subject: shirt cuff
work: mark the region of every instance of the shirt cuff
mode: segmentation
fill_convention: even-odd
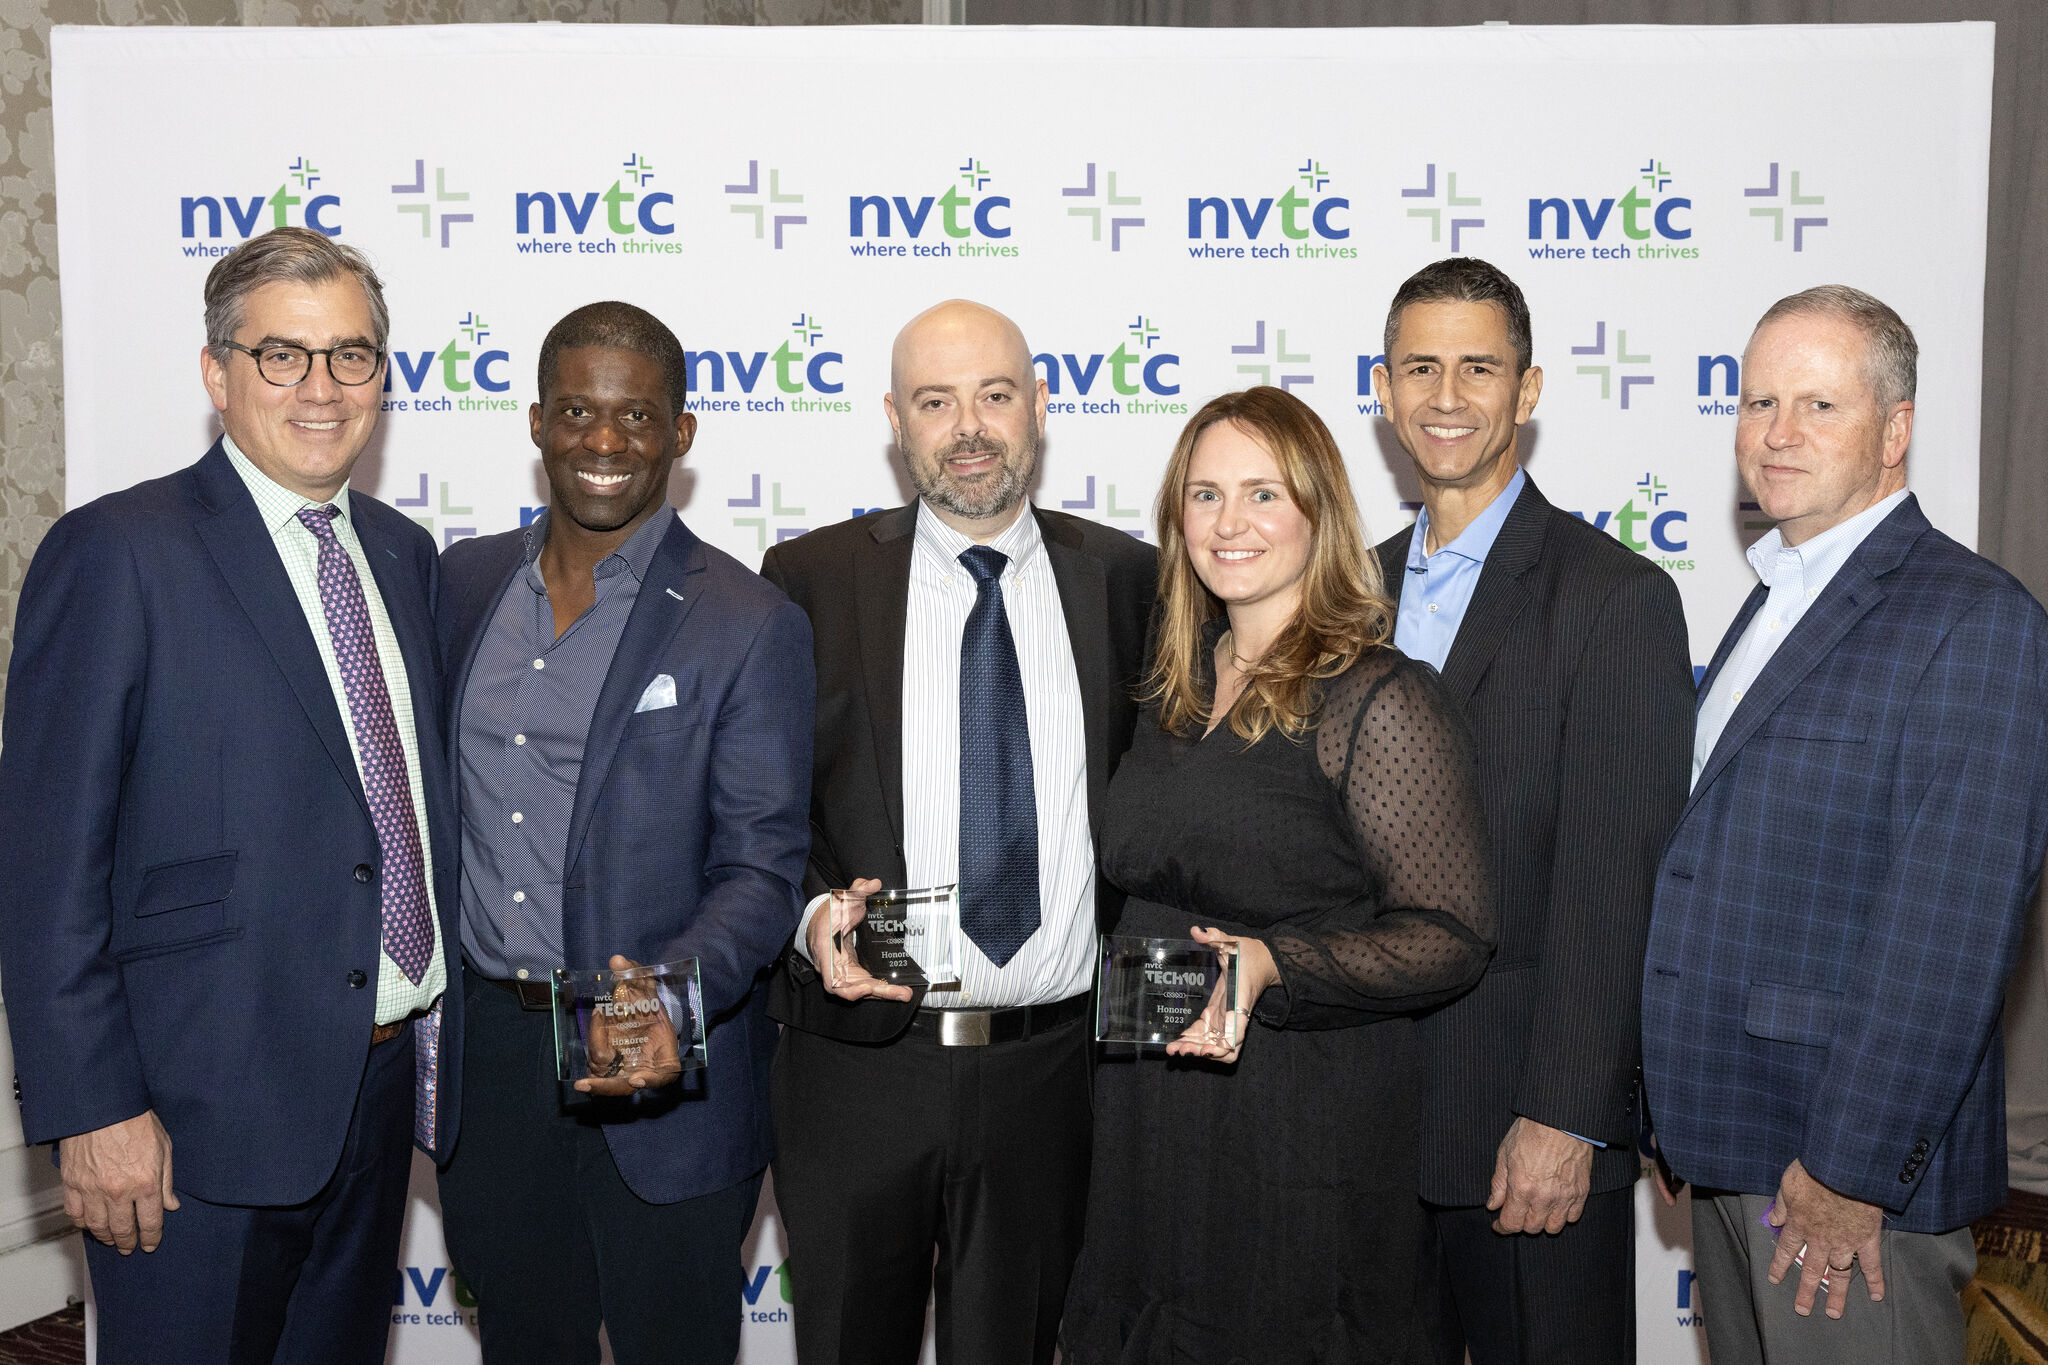
[[[830,892],[815,896],[807,905],[801,915],[795,932],[794,945],[797,952],[808,962],[817,965],[811,955],[808,943],[808,930],[813,917],[830,900]]]

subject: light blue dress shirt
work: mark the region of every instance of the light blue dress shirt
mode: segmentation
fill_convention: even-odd
[[[1478,582],[1487,556],[1510,510],[1527,484],[1526,473],[1519,468],[1500,494],[1451,542],[1431,554],[1425,553],[1429,526],[1427,506],[1418,513],[1399,592],[1399,605],[1394,643],[1408,657],[1428,662],[1441,673]]]
[[[1886,517],[1906,498],[1903,488],[1860,513],[1794,547],[1784,545],[1781,531],[1776,526],[1746,550],[1747,559],[1770,595],[1751,618],[1701,704],[1696,721],[1692,781],[1695,786],[1729,719],[1772,657],[1845,562]]]

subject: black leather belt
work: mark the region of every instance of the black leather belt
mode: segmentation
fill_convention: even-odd
[[[920,1008],[914,1015],[907,1036],[925,1039],[943,1046],[974,1046],[1020,1041],[1079,1019],[1087,1013],[1092,995],[1084,993],[1059,1002],[994,1009],[946,1009]]]
[[[545,1011],[553,1008],[553,989],[550,981],[488,978],[472,972],[474,978],[515,997],[523,1011]]]

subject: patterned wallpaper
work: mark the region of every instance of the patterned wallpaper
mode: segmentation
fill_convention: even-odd
[[[22,577],[41,537],[63,509],[62,382],[48,35],[52,24],[309,25],[345,26],[546,20],[598,22],[757,25],[762,24],[912,23],[922,19],[922,0],[0,0],[0,678],[12,656],[15,603]]]

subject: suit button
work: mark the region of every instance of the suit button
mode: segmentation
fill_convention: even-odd
[[[353,870],[354,879],[360,883],[367,883],[371,881],[374,875],[374,870],[367,864],[357,864]]]
[[[354,989],[361,989],[367,984],[367,978],[366,973],[359,969],[349,971],[347,978],[347,984]]]
[[[1913,1150],[1916,1155],[1925,1155],[1929,1149],[1929,1143],[1924,1138],[1916,1142]]]
[[[13,1080],[13,1094],[18,1103],[21,1099],[21,1087],[18,1075]]]

